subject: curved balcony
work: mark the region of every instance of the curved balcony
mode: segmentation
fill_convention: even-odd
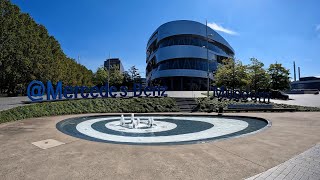
[[[234,53],[233,49],[226,40],[215,31],[209,27],[207,27],[203,24],[198,22],[186,20],[180,20],[176,21],[172,21],[164,24],[159,27],[155,32],[157,32],[157,42],[161,41],[161,40],[170,36],[179,35],[183,35],[181,34],[188,35],[196,35],[201,36],[205,38],[207,34],[212,36],[208,36],[208,38],[224,45],[227,47]],[[154,40],[154,35],[151,40],[150,38],[147,45],[147,50]],[[206,28],[208,32],[206,34]]]
[[[156,63],[158,63],[165,60],[179,58],[196,58],[207,59],[207,49],[205,48],[195,46],[185,45],[180,45],[176,46],[170,46],[158,49],[159,50],[155,53],[156,59]],[[216,60],[216,53],[213,52],[209,50],[208,53],[209,60]]]
[[[170,90],[190,90],[194,89],[203,90],[207,88],[208,69],[209,67],[209,77],[210,81],[214,79],[213,75],[222,59],[234,56],[234,51],[227,41],[225,39],[212,29],[198,22],[182,20],[183,21],[174,21],[163,24],[157,29],[149,39],[147,47],[147,56],[146,60],[147,64],[146,71],[146,76],[148,85],[156,85],[160,84],[168,86]]]

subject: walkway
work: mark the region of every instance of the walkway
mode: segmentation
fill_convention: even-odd
[[[295,112],[293,113],[236,113],[231,115],[250,116],[258,116],[272,121],[272,126],[258,133],[241,137],[200,144],[163,146],[134,146],[92,142],[72,137],[62,133],[56,129],[56,124],[64,119],[82,115],[75,115],[35,118],[0,124],[0,179],[122,179],[224,179],[233,180],[246,179],[285,162],[303,152],[320,143],[320,112]],[[303,166],[309,170],[316,170],[315,165],[319,160],[319,155],[315,156],[305,155],[304,159],[296,158],[295,161],[306,161],[314,166]],[[45,145],[58,145],[54,147],[39,148],[33,144],[40,141],[50,142]],[[307,172],[302,166],[300,174]]]
[[[281,164],[270,169],[264,172],[247,179],[248,180],[279,180],[283,179],[302,180],[320,180],[320,144],[317,144],[317,145],[302,153]]]

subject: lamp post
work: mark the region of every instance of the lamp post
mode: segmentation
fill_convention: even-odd
[[[207,58],[207,97],[209,97],[210,85],[210,76],[209,61],[209,51],[208,47],[209,41],[209,36],[214,36],[211,34],[208,35],[208,31],[207,20],[206,21],[206,42]]]
[[[107,87],[109,92],[109,88],[110,74],[110,51],[109,53],[108,66],[108,86]]]

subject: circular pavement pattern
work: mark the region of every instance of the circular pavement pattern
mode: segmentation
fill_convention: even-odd
[[[255,132],[267,126],[268,125],[268,121],[262,119],[246,117],[214,116],[174,116],[168,115],[160,116],[156,115],[148,116],[136,114],[134,117],[142,119],[139,128],[129,128],[120,126],[120,116],[95,116],[71,118],[61,121],[56,125],[57,129],[66,134],[79,138],[92,141],[101,142],[123,144],[146,145],[157,145],[178,144],[201,143],[214,140],[233,137]],[[150,127],[145,123],[149,117],[153,117],[154,121],[154,125]],[[128,119],[130,115],[126,115]]]

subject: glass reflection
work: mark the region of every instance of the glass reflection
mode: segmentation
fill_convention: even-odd
[[[159,48],[176,45],[191,45],[201,47],[206,47],[207,45],[207,40],[202,37],[186,35],[181,35],[177,36],[174,36],[166,38],[160,41],[158,45]],[[230,50],[222,45],[216,42],[209,42],[208,45],[208,49],[215,52],[225,55],[232,56],[234,55]]]
[[[161,70],[176,69],[189,69],[198,70],[207,71],[208,64],[207,60],[203,59],[195,58],[178,58],[176,59],[172,59],[160,62],[158,65],[157,69],[161,71]],[[215,61],[209,61],[209,71],[212,72],[216,70],[217,68],[217,62]]]

